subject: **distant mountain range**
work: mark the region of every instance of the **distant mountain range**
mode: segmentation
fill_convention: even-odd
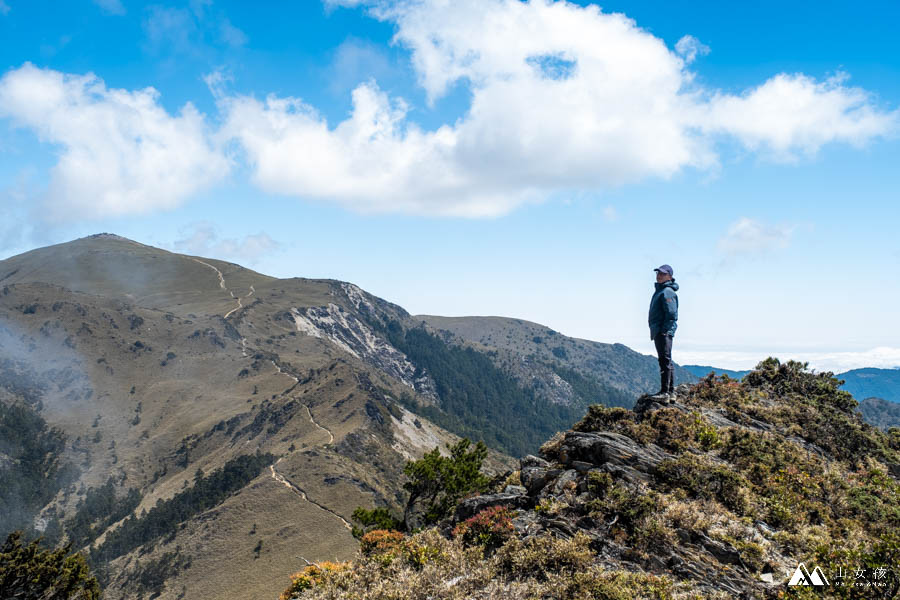
[[[843,389],[851,393],[858,401],[872,397],[880,398],[895,403],[900,403],[900,368],[885,369],[879,368],[859,368],[836,374],[836,378],[844,380]],[[684,369],[697,377],[703,377],[713,371],[718,375],[726,374],[730,377],[738,379],[750,372],[724,369],[709,366],[685,365]]]

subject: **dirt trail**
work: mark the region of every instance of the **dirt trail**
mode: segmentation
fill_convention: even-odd
[[[219,284],[222,289],[227,291],[223,275],[219,269],[214,266],[210,264],[195,258],[191,259],[214,270],[218,276],[219,280]]]
[[[191,259],[214,270],[218,276],[220,288],[229,292],[230,296],[237,301],[238,305],[233,309],[227,312],[224,316],[226,319],[233,313],[243,307],[241,299],[250,297],[255,291],[255,290],[252,284],[249,288],[249,293],[242,297],[235,296],[234,292],[228,289],[226,286],[224,277],[222,273],[219,269],[212,265],[196,258]]]
[[[249,289],[250,289],[249,293],[242,297],[235,297],[233,292],[229,291],[232,297],[236,299],[238,303],[238,306],[227,313],[224,316],[226,319],[233,313],[243,307],[242,300],[251,296],[255,291],[255,290],[252,284]]]
[[[276,471],[276,465],[285,457],[281,457],[269,466],[272,478],[276,481],[284,485],[296,493],[304,500],[337,517],[348,530],[352,530],[352,525],[337,513],[330,509],[309,498],[304,491]],[[226,286],[224,277],[220,270],[214,266],[198,259],[192,259],[214,270],[218,276],[220,288],[227,291],[237,301],[239,305],[224,315],[226,319],[233,313],[243,307],[242,300],[251,296],[255,291],[254,285],[250,285],[248,293],[242,297],[238,297],[230,290]],[[289,377],[293,380],[294,384],[277,396],[283,397],[290,393],[299,384],[299,379],[295,376],[284,371],[275,361],[270,360],[278,373]],[[332,432],[315,421],[308,405],[303,405],[307,410],[310,421],[314,426],[328,434],[330,439],[328,443],[333,443],[334,437]],[[247,339],[241,336],[242,356],[247,357]]]
[[[299,495],[304,500],[331,514],[339,519],[347,529],[352,531],[352,525],[341,516],[332,510],[310,499],[303,490],[288,480],[282,475],[275,470],[275,466],[284,458],[282,457],[270,466],[271,476],[277,481],[281,483]]]

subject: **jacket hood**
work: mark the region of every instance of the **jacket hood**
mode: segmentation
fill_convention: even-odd
[[[658,291],[665,287],[671,287],[673,291],[679,291],[679,284],[673,279],[660,283],[655,283],[655,289]]]

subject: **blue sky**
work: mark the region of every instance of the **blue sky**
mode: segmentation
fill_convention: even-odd
[[[793,3],[613,2],[601,4],[506,0],[314,0],[256,5],[208,0],[144,4],[126,0],[0,1],[0,257],[106,230],[167,249],[234,261],[271,275],[334,278],[351,282],[416,314],[512,316],[545,324],[567,335],[626,345],[652,355],[645,317],[656,265],[671,263],[680,286],[681,312],[674,353],[676,361],[746,369],[770,354],[837,371],[860,366],[900,366],[898,199],[900,174],[900,45],[892,28],[900,16],[898,3]]]

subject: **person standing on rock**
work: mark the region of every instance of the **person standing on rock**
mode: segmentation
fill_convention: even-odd
[[[655,291],[651,299],[648,319],[651,337],[657,350],[661,381],[660,390],[652,397],[671,403],[675,402],[674,379],[674,364],[672,360],[672,346],[674,334],[677,327],[678,309],[678,298],[676,293],[679,288],[673,277],[673,270],[671,266],[664,264],[654,270],[656,274]]]

